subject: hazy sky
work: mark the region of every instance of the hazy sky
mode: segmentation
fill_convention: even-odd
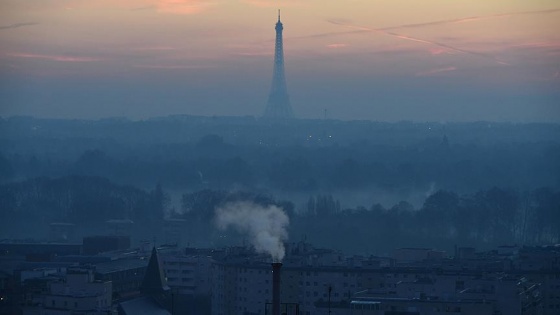
[[[287,84],[295,114],[301,118],[322,118],[326,109],[328,118],[348,119],[442,121],[495,120],[560,122],[560,0],[282,0],[83,0],[79,1],[47,0],[0,0],[0,116],[29,115],[41,117],[92,118],[124,116],[134,119],[175,114],[210,115],[259,115],[263,112],[271,82],[277,8],[282,9]]]

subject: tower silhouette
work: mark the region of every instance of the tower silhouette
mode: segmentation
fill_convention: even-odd
[[[275,48],[274,65],[272,82],[267,104],[265,111],[263,116],[268,119],[277,120],[282,120],[294,118],[287,91],[284,67],[283,40],[282,36],[283,26],[280,20],[280,9],[278,12],[278,21],[275,27],[276,33]]]

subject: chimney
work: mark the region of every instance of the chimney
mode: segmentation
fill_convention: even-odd
[[[276,262],[278,263],[272,263],[272,273],[273,271],[272,278],[273,276],[272,283],[272,315],[280,315],[280,275],[282,263]]]

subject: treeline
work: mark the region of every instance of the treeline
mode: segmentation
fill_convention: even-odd
[[[118,185],[105,178],[85,176],[68,176],[54,179],[43,177],[30,179],[23,181],[0,185],[0,228],[3,237],[16,236],[24,236],[32,238],[44,238],[48,233],[49,224],[57,222],[75,224],[78,229],[94,233],[106,232],[106,221],[113,219],[129,219],[141,226],[148,228],[157,227],[162,220],[165,203],[165,197],[163,191],[158,184],[153,191],[146,191],[130,186]]]
[[[312,194],[327,191],[361,191],[377,188],[387,191],[427,191],[432,187],[462,192],[486,189],[496,186],[524,190],[542,186],[558,188],[560,183],[560,145],[552,143],[504,143],[488,146],[477,144],[457,144],[443,136],[406,146],[359,143],[343,145],[307,146],[233,145],[216,135],[207,135],[194,143],[166,144],[129,148],[123,145],[118,148],[88,149],[73,156],[60,156],[53,152],[28,154],[0,152],[0,182],[7,182],[40,176],[57,177],[75,175],[106,177],[117,183],[149,188],[158,182],[169,188],[192,191],[204,189],[230,190],[235,189],[252,190],[259,189]]]
[[[305,235],[315,243],[358,252],[369,253],[379,251],[389,251],[396,247],[408,246],[437,247],[450,250],[455,246],[473,246],[479,248],[490,248],[500,245],[527,244],[554,244],[560,242],[560,192],[545,188],[524,192],[494,188],[471,194],[460,195],[449,191],[438,191],[428,197],[420,208],[416,209],[405,201],[387,209],[377,203],[369,208],[361,207],[337,211],[336,202],[321,203],[326,207],[316,208],[319,203],[310,201],[308,211],[295,220],[291,228],[292,235]]]
[[[319,195],[310,197],[305,207],[296,210],[290,202],[275,201],[272,196],[247,193],[229,194],[223,191],[206,190],[184,194],[182,201],[182,212],[175,214],[176,217],[185,219],[197,235],[206,235],[207,239],[224,242],[213,228],[213,210],[219,205],[232,200],[250,200],[264,205],[275,204],[283,207],[291,218],[290,235],[292,239],[305,238],[315,244],[342,249],[354,253],[372,253],[391,250],[396,247],[409,246],[423,246],[451,249],[454,245],[487,248],[507,244],[548,244],[560,242],[560,191],[555,191],[545,188],[524,192],[494,188],[471,194],[460,195],[449,191],[438,191],[428,197],[420,208],[416,209],[410,204],[403,201],[387,209],[377,203],[368,208],[364,207],[341,209],[340,203],[331,195]],[[229,235],[239,242],[241,236]]]
[[[106,232],[105,221],[113,219],[130,219],[134,222],[136,237],[149,237],[160,235],[165,218],[184,219],[186,241],[193,246],[216,246],[240,244],[245,237],[234,232],[219,232],[214,225],[214,210],[219,206],[232,201],[251,201],[263,205],[276,205],[282,207],[290,218],[289,232],[291,240],[306,239],[316,245],[341,249],[351,253],[383,253],[402,246],[425,246],[450,249],[455,245],[488,248],[505,244],[548,244],[560,242],[560,191],[547,188],[524,191],[504,189],[495,187],[469,194],[460,194],[450,191],[440,190],[427,197],[423,205],[417,208],[404,201],[387,208],[379,204],[352,208],[344,207],[335,195],[327,194],[311,195],[306,203],[298,204],[278,199],[266,192],[231,191],[206,189],[184,193],[181,198],[180,208],[173,208],[164,189],[159,185],[150,190],[144,190],[129,186],[118,185],[105,178],[84,176],[70,176],[59,178],[37,178],[0,185],[0,227],[3,237],[14,235],[30,237],[44,237],[48,231],[48,224],[55,222],[74,223],[77,228],[99,233]]]

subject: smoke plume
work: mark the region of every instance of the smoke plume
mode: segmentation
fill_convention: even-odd
[[[228,203],[216,209],[216,221],[217,227],[221,230],[225,230],[231,226],[241,233],[246,234],[257,252],[270,254],[274,261],[281,261],[285,254],[285,250],[283,242],[288,238],[287,227],[289,224],[289,219],[282,208],[272,205],[266,207],[247,201],[235,202]]]

